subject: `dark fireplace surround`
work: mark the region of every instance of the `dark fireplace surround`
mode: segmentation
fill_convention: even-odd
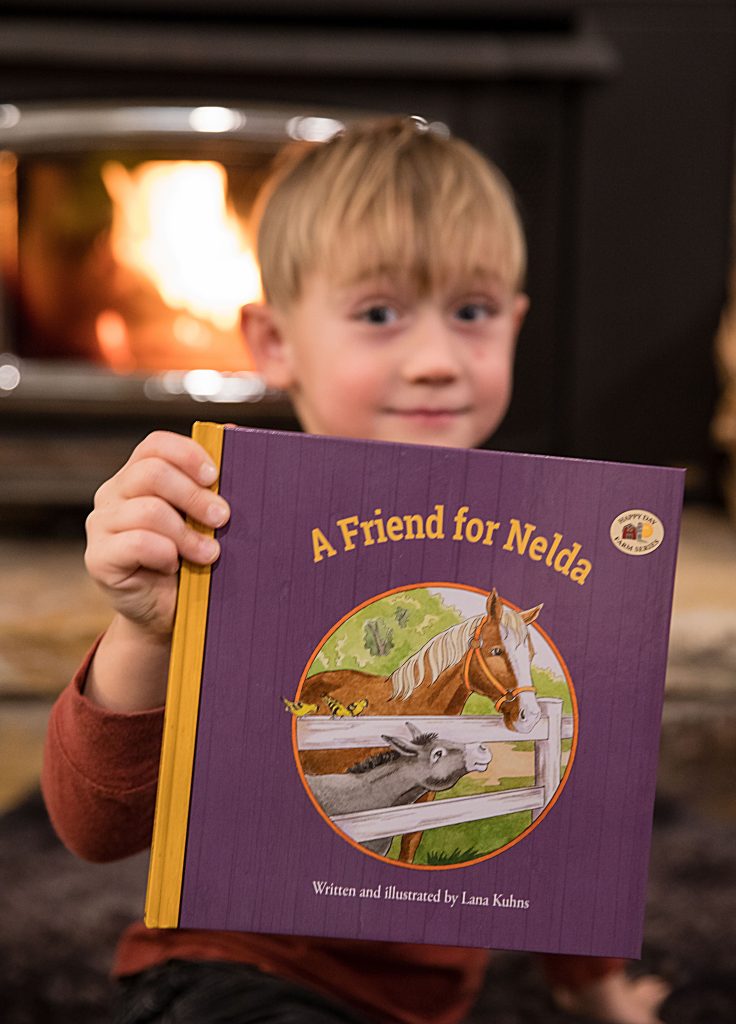
[[[92,0],[74,5],[29,1],[5,4],[0,15],[0,152],[18,152],[19,166],[46,146],[47,153],[105,141],[99,111],[223,107],[245,112],[251,128],[217,139],[179,133],[176,150],[195,155],[245,145],[254,123],[263,127],[257,145],[275,150],[293,118],[314,115],[348,118],[361,111],[411,113],[442,122],[496,160],[517,189],[529,240],[531,309],[518,352],[514,403],[493,445],[508,449],[688,466],[692,492],[712,489],[715,459],[708,434],[717,387],[711,351],[725,288],[732,181],[736,10],[730,0],[548,1],[440,0],[344,0],[251,2],[176,0]],[[24,352],[14,294],[7,284],[0,296],[0,466],[3,506],[87,504],[96,483],[111,473],[134,441],[155,425],[187,430],[194,417],[290,427],[294,421],[284,398],[247,389],[233,401],[212,402],[185,392],[163,394],[159,372],[115,374],[79,359],[62,361]],[[16,112],[34,119],[74,112],[75,129],[17,143]],[[134,131],[120,146],[141,144]]]

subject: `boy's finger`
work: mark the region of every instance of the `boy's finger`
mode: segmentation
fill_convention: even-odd
[[[200,485],[176,466],[158,457],[149,457],[129,464],[111,481],[101,487],[96,496],[95,507],[100,509],[117,504],[121,501],[148,496],[160,499],[202,524],[213,528],[221,526],[228,520],[230,511],[227,502],[220,496]]]
[[[179,558],[176,546],[171,539],[150,531],[138,530],[119,534],[109,535],[104,546],[89,546],[85,555],[85,561],[88,571],[96,581],[112,588],[124,587],[141,568],[168,575],[174,575],[178,568]]]
[[[148,495],[118,502],[91,513],[87,519],[87,533],[90,544],[105,543],[110,535],[139,530],[147,530],[171,539],[176,546],[179,555],[192,561],[205,563],[211,560],[211,547],[207,543],[207,538],[186,524],[182,517],[169,503],[158,497]]]
[[[175,575],[179,567],[179,551],[171,538],[146,530],[133,530],[108,536],[103,553],[100,548],[89,547],[85,556],[86,567],[94,579],[111,588],[125,588],[127,582],[133,578],[138,571],[142,569],[166,575]],[[212,539],[198,535],[202,545],[200,550],[187,557],[198,564],[209,564],[219,555],[219,545]]]
[[[217,479],[218,473],[216,465],[204,448],[190,437],[167,431],[155,431],[147,436],[133,451],[128,461],[128,465],[152,457],[161,459],[176,466],[189,477],[204,486],[210,487]]]

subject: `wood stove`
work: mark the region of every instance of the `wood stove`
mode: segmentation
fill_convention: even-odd
[[[53,403],[71,399],[83,403],[102,398],[125,409],[138,400],[161,405],[160,416],[179,400],[231,404],[264,400],[266,390],[254,370],[239,328],[240,307],[262,296],[249,221],[253,202],[279,148],[292,139],[325,140],[344,125],[346,115],[236,106],[108,103],[52,106],[0,106],[0,252],[6,353],[1,388],[21,402],[25,396]]]
[[[416,114],[444,123],[497,161],[517,189],[529,240],[531,311],[520,342],[513,407],[493,444],[510,449],[689,466],[691,484],[707,493],[715,474],[709,427],[717,391],[711,347],[725,292],[733,158],[736,10],[730,0],[514,0],[414,0],[402,4],[388,0],[255,0],[247,5],[231,0],[83,0],[70,15],[60,0],[4,4],[0,20],[0,239],[4,255],[0,393],[0,503],[88,503],[95,486],[146,430],[161,424],[185,431],[194,417],[291,427],[295,424],[284,398],[264,393],[235,337],[231,312],[220,310],[216,333],[202,307],[160,302],[161,294],[178,295],[175,282],[139,288],[141,268],[130,259],[130,238],[113,237],[116,197],[152,190],[158,164],[209,164],[208,201],[233,218],[219,238],[247,263],[247,217],[255,186],[278,147],[309,116],[338,121],[362,110]],[[56,271],[56,295],[47,294],[44,275],[22,279],[31,254]]]

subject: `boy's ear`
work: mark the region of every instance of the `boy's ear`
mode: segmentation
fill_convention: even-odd
[[[530,300],[527,294],[519,292],[514,299],[513,315],[514,331],[517,336],[527,315],[530,304]]]
[[[290,387],[292,381],[290,351],[282,333],[277,315],[270,305],[263,303],[249,303],[241,309],[241,329],[257,369],[269,387],[286,390]]]

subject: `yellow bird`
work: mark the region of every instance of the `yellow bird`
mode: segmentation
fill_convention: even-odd
[[[354,701],[346,706],[336,699],[326,694],[323,699],[333,717],[351,717],[360,715],[368,705],[368,700],[364,698]]]
[[[292,701],[282,696],[286,711],[287,710],[296,717],[300,717],[305,716],[316,711],[319,705],[298,701]]]

